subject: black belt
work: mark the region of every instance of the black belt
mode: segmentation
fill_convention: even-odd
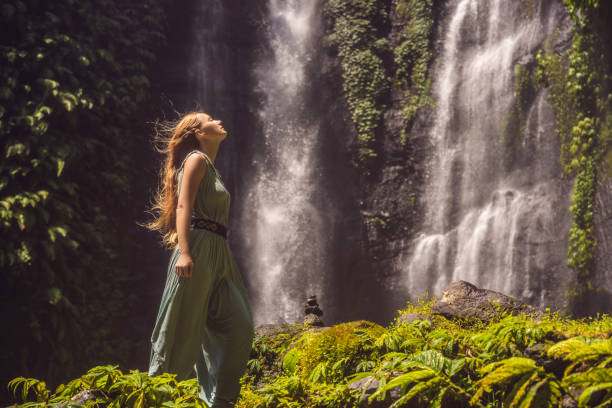
[[[210,231],[219,235],[223,237],[223,238],[227,238],[227,228],[221,224],[218,223],[211,220],[206,219],[202,218],[193,218],[191,221],[192,228],[199,229],[204,229]]]

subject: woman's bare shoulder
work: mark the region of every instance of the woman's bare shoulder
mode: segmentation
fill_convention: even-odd
[[[184,168],[184,174],[187,178],[190,175],[202,176],[205,174],[207,165],[206,160],[203,154],[190,154],[185,161]]]

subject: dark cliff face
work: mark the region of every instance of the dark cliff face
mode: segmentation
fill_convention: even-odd
[[[369,244],[363,240],[366,232],[363,222],[364,201],[359,169],[353,166],[356,133],[343,96],[342,83],[342,70],[338,56],[326,48],[321,48],[308,68],[308,76],[312,78],[310,91],[308,97],[312,106],[316,107],[313,114],[318,116],[321,124],[319,132],[319,144],[317,153],[322,182],[318,189],[321,208],[325,208],[328,235],[331,235],[329,253],[333,254],[330,267],[332,274],[326,300],[325,323],[362,318],[378,321],[390,317],[381,312],[381,299],[384,299],[384,283],[378,279],[370,253]],[[323,41],[322,35],[318,43]]]
[[[410,251],[410,244],[423,226],[425,215],[425,186],[434,148],[429,134],[434,118],[433,109],[422,109],[408,128],[402,116],[403,93],[393,87],[384,101],[386,108],[376,134],[376,159],[368,176],[353,164],[358,147],[356,131],[344,96],[341,60],[335,51],[324,46],[324,37],[331,31],[323,17],[323,0],[319,5],[320,26],[325,28],[318,33],[314,43],[322,44],[314,51],[306,68],[308,83],[305,105],[311,121],[320,123],[314,165],[319,176],[314,206],[321,211],[326,242],[330,242],[327,287],[321,298],[326,323],[361,318],[382,322],[390,320],[398,308],[404,305],[409,296],[397,268],[398,259]],[[249,285],[248,237],[241,236],[241,226],[245,224],[243,207],[249,205],[246,195],[256,161],[262,154],[264,140],[257,113],[264,97],[257,90],[253,71],[258,59],[270,52],[264,38],[267,2],[263,0],[245,3],[236,0],[211,2],[204,6],[192,0],[188,0],[170,10],[169,44],[161,59],[158,88],[174,103],[166,111],[201,108],[222,119],[230,135],[222,146],[218,166],[232,194],[230,229],[237,232],[230,240],[238,264]],[[597,281],[604,285],[609,267],[606,255],[612,251],[611,215],[604,209],[612,190],[608,179],[601,179],[596,220],[599,241]],[[433,56],[428,76],[434,75],[436,61],[444,44],[443,22],[449,19],[449,0],[436,0],[434,4]],[[390,50],[397,46],[405,22],[393,13],[399,0],[386,2],[389,18],[385,29]],[[564,52],[570,44],[569,37],[560,39],[555,51]],[[387,72],[393,72],[393,59],[390,55],[385,61]],[[193,59],[199,53],[200,62],[201,66],[194,66]],[[568,33],[567,20],[560,31]],[[562,183],[566,190],[571,182],[565,179]],[[545,89],[537,99],[546,99]],[[207,31],[213,20],[216,28]],[[202,78],[202,72],[208,72],[209,78]]]
[[[325,184],[321,186],[322,200],[327,200],[329,232],[332,236],[330,252],[334,254],[331,268],[333,275],[329,302],[333,309],[330,314],[337,320],[364,318],[384,323],[393,318],[397,309],[405,304],[407,297],[404,288],[398,280],[394,265],[396,259],[406,248],[401,244],[418,232],[422,217],[419,199],[423,188],[424,166],[430,152],[425,129],[430,119],[428,113],[420,114],[409,130],[411,137],[404,143],[400,142],[405,126],[402,116],[401,91],[390,92],[385,101],[387,107],[377,132],[376,150],[378,155],[369,175],[354,165],[358,147],[356,130],[344,97],[341,59],[333,49],[321,47],[309,67],[309,75],[312,79],[310,98],[321,121],[319,158]],[[394,46],[403,27],[392,13],[387,29],[389,43]],[[330,33],[331,28],[326,26],[326,32],[321,33],[319,42],[323,45],[323,37]],[[386,60],[389,71],[391,62]]]
[[[612,209],[612,154],[608,151],[598,172],[598,179],[594,213],[594,220],[596,239],[595,268],[593,279],[593,286],[598,289],[595,295],[585,307],[585,312],[588,314],[612,312],[612,255]],[[612,3],[603,1],[598,11],[602,21],[609,22],[612,18]],[[601,27],[600,35],[604,44],[609,44],[612,40],[612,27],[608,23],[605,27]],[[607,60],[608,72],[612,72],[612,57],[608,51]]]
[[[370,175],[364,176],[349,164],[355,153],[357,136],[343,95],[341,59],[330,50],[321,49],[312,70],[313,98],[320,102],[322,122],[321,141],[322,170],[329,176],[326,188],[332,204],[334,243],[335,304],[341,315],[370,313],[373,319],[381,321],[391,318],[393,311],[404,304],[409,296],[416,297],[416,293],[408,294],[397,264],[412,250],[411,245],[424,223],[426,205],[437,205],[425,202],[427,180],[434,148],[430,133],[434,118],[433,109],[422,109],[408,128],[402,116],[404,93],[393,88],[385,101],[386,108],[376,136],[376,151],[378,155]],[[563,284],[540,287],[532,297],[523,299],[540,304],[544,295],[547,306],[562,307],[565,300],[563,291],[572,280],[572,274],[565,264],[567,240],[553,234],[554,245],[539,242],[537,237],[544,236],[538,229],[543,210],[533,216],[533,221],[520,226],[516,243],[516,257],[531,261],[528,273],[543,281],[550,275]],[[547,106],[533,122],[540,121],[547,135],[542,141],[546,146],[537,148],[538,154],[548,154],[548,158],[535,158],[536,150],[520,152],[515,167],[523,166],[527,169],[545,159],[554,174],[546,174],[561,203],[555,216],[561,236],[566,235],[569,227],[568,199],[572,181],[564,178],[558,165],[559,143],[553,132],[552,110]],[[556,52],[565,53],[571,43],[571,21],[559,11],[558,3],[540,6],[542,24],[549,24],[551,19],[556,22],[559,31],[554,46]],[[432,65],[429,70],[429,78],[434,75],[445,37],[443,22],[450,22],[449,8],[456,3],[442,0],[435,3]],[[387,40],[391,49],[397,46],[405,21],[394,14],[398,1],[388,4],[389,15]],[[548,90],[543,89],[525,110],[538,113],[539,105],[547,105]],[[548,258],[537,252],[544,245],[551,246]],[[520,173],[511,167],[508,171],[509,177],[519,178]],[[533,60],[534,55],[526,55],[514,64],[523,64],[525,59]],[[393,72],[392,62],[386,60],[388,72]],[[529,138],[539,130],[527,129]],[[540,182],[536,179],[526,184]],[[531,175],[523,175],[531,181]]]

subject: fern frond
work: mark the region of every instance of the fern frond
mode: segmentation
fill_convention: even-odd
[[[37,379],[33,378],[17,377],[9,382],[7,386],[10,392],[17,398],[18,391],[21,386],[21,398],[23,402],[26,402],[30,391],[34,393],[37,401],[41,402],[47,400],[51,392],[46,388],[46,383]]]
[[[345,378],[346,382],[346,384],[349,384],[360,380],[367,377],[371,376],[375,377],[377,373],[371,372],[359,372]]]
[[[532,387],[531,387],[521,404],[519,408],[549,408],[558,407],[562,396],[562,394],[559,382],[552,376],[547,376]]]
[[[396,408],[401,406],[416,396],[422,394],[428,394],[433,392],[431,391],[436,391],[436,395],[439,391],[437,387],[445,382],[442,377],[437,376],[432,378],[427,381],[418,383],[413,386],[410,390],[388,407],[391,408]]]
[[[424,339],[422,338],[411,338],[406,340],[400,345],[400,349],[405,350],[415,351],[419,349],[423,349],[425,347],[426,343]]]
[[[433,377],[437,374],[431,370],[425,369],[423,370],[413,371],[399,376],[393,379],[385,384],[381,381],[378,388],[369,398],[370,402],[374,400],[380,396],[384,396],[388,390],[400,386],[402,390],[402,394],[404,394],[407,388],[414,383],[426,380]]]
[[[603,399],[609,399],[612,395],[612,382],[608,382],[606,383],[602,383],[588,387],[581,393],[577,403],[580,408],[590,406],[590,401],[594,393],[601,391],[607,391]]]
[[[476,383],[479,388],[472,398],[472,403],[477,403],[485,392],[490,392],[493,387],[505,386],[513,379],[542,370],[536,366],[534,361],[527,358],[517,357],[513,357],[505,360],[487,365],[480,372],[488,374]]]
[[[417,367],[429,369],[434,371],[438,373],[443,372],[445,368],[450,364],[450,360],[442,355],[439,351],[435,350],[426,350],[424,351],[418,352],[411,355],[408,358],[404,363],[409,367]]]
[[[520,380],[515,384],[510,393],[508,393],[505,399],[504,406],[511,408],[518,408],[522,400],[526,395],[529,388],[534,381],[539,377],[537,371],[532,373],[528,373],[522,376]]]
[[[597,339],[593,339],[584,337],[574,337],[555,344],[548,349],[547,353],[549,357],[568,360],[573,362],[578,361],[582,361],[586,358],[600,354],[612,354],[612,350],[610,346],[610,342]]]
[[[547,353],[549,357],[571,361],[571,364],[565,369],[564,376],[568,376],[578,364],[588,361],[599,361],[603,359],[603,367],[607,366],[612,360],[612,339],[606,340],[593,339],[584,337],[575,337],[560,342],[550,347]]]
[[[595,384],[612,382],[612,369],[608,368],[594,368],[587,371],[572,374],[563,378],[563,385],[568,388],[585,388]]]

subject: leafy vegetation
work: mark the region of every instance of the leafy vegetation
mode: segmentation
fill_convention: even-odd
[[[342,60],[343,78],[343,87],[346,99],[358,136],[358,164],[366,175],[369,167],[377,155],[375,148],[376,133],[385,108],[385,96],[389,89],[390,84],[404,95],[402,102],[405,127],[409,128],[418,111],[433,104],[430,97],[430,80],[426,75],[432,55],[433,7],[433,0],[402,0],[396,3],[394,12],[397,20],[403,22],[403,27],[397,35],[397,45],[392,50],[393,66],[387,69],[384,62],[385,54],[389,52],[388,42],[383,32],[388,25],[388,14],[381,2],[370,0],[349,1],[345,0],[329,0],[325,5],[325,14],[332,32],[325,39],[326,45],[336,48]],[[405,131],[402,135],[402,143],[406,142],[407,135]]]
[[[606,40],[601,34],[606,32],[604,20],[598,10],[598,1],[567,1],[566,5],[575,22],[573,42],[567,55],[558,55],[549,48],[538,51],[535,79],[538,86],[549,86],[551,90],[550,96],[555,112],[555,128],[561,140],[561,163],[566,174],[576,177],[570,209],[573,222],[569,235],[568,263],[577,273],[578,287],[568,294],[569,307],[577,312],[582,312],[594,288],[591,281],[596,243],[593,221],[597,178],[601,160],[611,143],[609,123],[612,123],[612,97],[609,72],[611,57]]]
[[[395,75],[393,79],[394,86],[398,87],[405,94],[402,100],[403,108],[403,116],[406,128],[409,128],[419,110],[433,105],[430,95],[431,80],[427,75],[429,64],[433,54],[431,41],[432,37],[434,19],[433,14],[433,0],[402,0],[397,3],[395,11],[400,21],[404,22],[400,37],[400,42],[394,50]],[[406,142],[407,135],[405,131],[402,135],[402,143]]]
[[[98,366],[91,369],[83,376],[61,385],[52,393],[47,388],[45,383],[31,378],[18,377],[10,382],[8,386],[13,395],[18,396],[23,400],[33,400],[21,406],[28,407],[43,407],[56,406],[68,403],[70,407],[162,407],[183,408],[200,407],[205,408],[206,404],[198,397],[199,387],[195,378],[180,382],[176,382],[175,375],[163,374],[156,377],[149,377],[146,373],[133,370],[128,374],[124,374],[115,366]],[[79,403],[78,399],[88,390],[92,390],[90,399]]]
[[[358,145],[358,162],[367,174],[367,167],[376,156],[374,146],[376,131],[385,107],[381,100],[390,86],[381,55],[387,47],[387,41],[379,31],[388,15],[380,2],[373,0],[329,0],[325,5],[325,13],[333,32],[325,38],[327,46],[336,47],[342,60],[343,76],[343,87],[350,112],[357,131]]]
[[[124,355],[129,344],[110,333],[120,322],[121,315],[134,297],[122,289],[139,275],[128,267],[128,258],[135,245],[121,221],[134,219],[128,198],[137,173],[132,163],[146,138],[137,139],[147,113],[143,107],[149,99],[148,67],[153,60],[156,44],[163,39],[161,0],[147,0],[143,2],[61,0],[50,2],[19,0],[0,5],[0,136],[3,148],[0,169],[0,225],[3,242],[0,253],[3,282],[0,298],[3,330],[0,359],[4,376],[20,372],[27,375],[41,375],[55,381],[78,372],[98,359]]]
[[[241,408],[284,407],[353,407],[365,400],[382,401],[394,408],[403,406],[424,407],[559,407],[562,400],[573,400],[581,407],[607,406],[612,400],[612,339],[607,338],[612,329],[612,317],[606,315],[584,320],[573,320],[549,313],[537,321],[528,316],[503,315],[490,322],[453,321],[432,313],[432,301],[408,305],[387,328],[365,321],[345,323],[328,328],[313,328],[306,326],[287,326],[278,333],[255,337],[249,369],[242,379],[242,394],[236,406]],[[52,393],[45,384],[35,379],[17,378],[9,386],[18,399],[32,401],[21,406],[53,406],[89,389],[95,397],[87,406],[108,407],[160,407],[203,406],[194,379],[178,383],[168,374],[150,378],[136,370],[124,375],[114,366],[94,368],[82,377],[60,386]],[[366,395],[365,390],[349,385],[361,380],[373,384],[374,390]],[[401,317],[407,313],[417,314],[421,319],[406,323]]]

